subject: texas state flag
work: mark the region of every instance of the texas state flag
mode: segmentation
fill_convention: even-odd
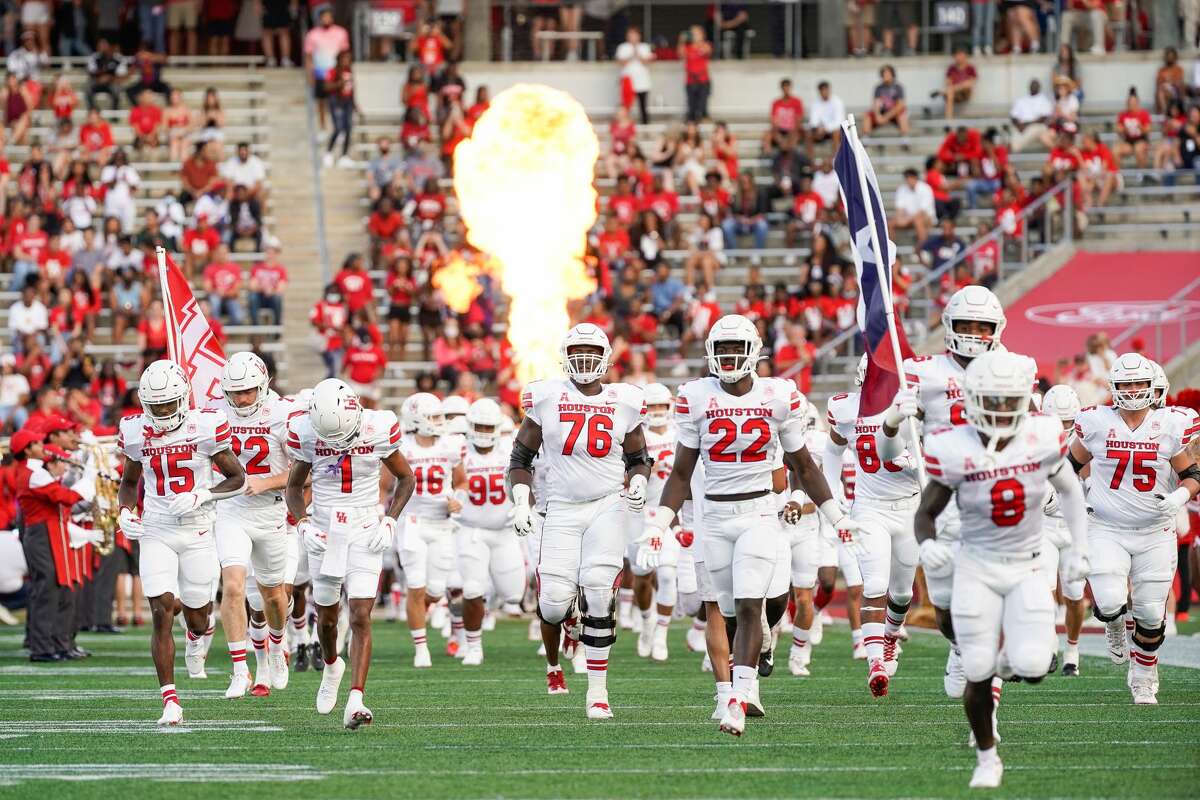
[[[869,159],[855,135],[843,124],[842,144],[835,158],[835,170],[840,182],[841,194],[852,236],[851,243],[860,289],[857,311],[857,322],[864,339],[868,365],[860,396],[859,415],[865,418],[883,412],[890,404],[900,386],[899,366],[895,361],[885,309],[885,292],[891,297],[891,265],[895,262],[896,246],[888,237],[886,218],[876,176]],[[871,233],[874,225],[878,240],[887,252],[883,261],[885,284],[881,284]],[[901,358],[913,356],[902,326],[897,324],[897,334]],[[863,196],[860,173],[866,176],[867,197]]]

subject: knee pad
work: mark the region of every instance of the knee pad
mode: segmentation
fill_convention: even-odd
[[[1125,614],[1127,610],[1127,605],[1122,604],[1117,610],[1109,614],[1103,613],[1099,605],[1093,607],[1093,614],[1096,619],[1102,622],[1107,623],[1117,619]]]
[[[1153,652],[1160,648],[1165,638],[1165,623],[1156,628],[1149,628],[1145,627],[1140,623],[1135,623],[1135,632],[1134,639],[1139,648],[1149,652]]]
[[[657,571],[657,588],[655,594],[655,602],[660,605],[673,608],[677,605],[678,596],[675,566],[665,567],[660,565]]]
[[[337,604],[340,600],[342,585],[341,579],[322,576],[318,576],[313,579],[313,600],[319,606],[331,606]]]
[[[1155,624],[1159,623],[1164,619],[1166,612],[1166,602],[1171,590],[1171,581],[1147,582],[1135,588],[1130,601],[1130,609],[1131,615],[1137,622]]]
[[[581,591],[582,601],[581,611],[586,615],[601,617],[612,614],[615,609],[615,594],[613,588],[604,588],[600,589],[583,587]]]
[[[467,599],[471,599],[483,597],[486,592],[487,586],[486,582],[473,577],[469,578],[464,578],[462,590],[462,596]]]
[[[1039,646],[1035,643],[1027,643],[1022,646],[1014,648],[1006,648],[1008,660],[1013,672],[1024,680],[1032,682],[1043,679],[1048,670],[1053,652],[1052,646],[1046,645]]]
[[[595,647],[611,647],[616,641],[616,622],[613,610],[614,596],[612,590],[598,590],[584,590],[581,611],[582,632],[579,640],[585,645]]]
[[[252,578],[247,581],[245,588],[245,599],[252,611],[259,612],[264,612],[264,605],[257,581]]]
[[[906,610],[911,602],[912,598],[912,580],[903,582],[899,582],[889,585],[887,599],[888,605],[895,610]]]
[[[1088,580],[1092,592],[1094,604],[1094,612],[1097,618],[1106,622],[1127,612],[1128,582],[1126,576],[1108,573],[1091,575]]]
[[[576,600],[577,590],[573,584],[565,579],[554,576],[542,576],[539,584],[538,605],[538,612],[541,619],[549,624],[558,624],[571,615]]]
[[[688,592],[679,594],[676,606],[677,610],[686,617],[695,616],[702,611],[702,604],[699,592]]]

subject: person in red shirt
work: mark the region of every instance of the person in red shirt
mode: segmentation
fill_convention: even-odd
[[[983,154],[982,136],[978,130],[960,124],[954,131],[947,134],[937,153],[938,159],[944,163],[954,175],[965,176],[977,173]]]
[[[705,184],[699,193],[700,207],[702,212],[709,215],[719,226],[730,211],[732,199],[728,191],[722,186],[720,175],[715,171],[709,171],[706,175]]]
[[[223,243],[215,249],[212,260],[203,272],[203,286],[209,297],[210,304],[215,311],[218,317],[226,317],[232,325],[243,325],[244,313],[241,297],[243,279],[241,267],[229,260],[229,251]]]
[[[605,158],[606,171],[609,178],[614,180],[621,174],[629,169],[631,162],[631,156],[637,145],[636,141],[637,129],[627,107],[619,106],[610,125],[610,148]]]
[[[1113,191],[1117,189],[1120,177],[1118,165],[1112,153],[1093,131],[1083,133],[1080,155],[1083,168],[1082,172],[1087,175],[1091,189],[1099,189],[1095,204],[1104,207]]]
[[[96,163],[103,165],[108,163],[114,146],[114,140],[111,127],[101,116],[98,108],[92,108],[88,113],[84,123],[79,128],[79,141],[87,159]]]
[[[79,106],[79,97],[72,87],[66,74],[60,73],[55,82],[50,99],[50,103],[56,119],[71,119],[74,110]]]
[[[947,178],[945,174],[945,165],[936,155],[926,159],[926,172],[924,178],[930,187],[934,197],[936,213],[939,219],[946,217],[955,218],[961,209],[961,199],[952,196],[951,192],[962,188],[964,181],[958,178],[952,180]]]
[[[490,106],[490,93],[487,86],[480,86],[477,88],[475,102],[467,110],[467,119],[468,123],[472,129],[478,120],[487,111]]]
[[[367,225],[367,230],[371,238],[372,254],[372,263],[379,263],[381,250],[385,245],[399,243],[401,239],[407,240],[407,232],[403,215],[395,209],[391,197],[385,196],[380,199],[376,209],[370,216]]]
[[[190,279],[197,271],[202,270],[209,264],[214,252],[220,243],[220,235],[218,231],[209,225],[207,214],[200,213],[196,215],[196,227],[185,230],[183,237],[182,246],[185,258],[184,268],[187,275]]]
[[[327,285],[322,298],[315,303],[309,315],[310,322],[325,342],[322,357],[327,369],[327,377],[338,377],[341,373],[341,365],[345,344],[343,332],[349,320],[349,309],[336,282]]]
[[[251,271],[249,282],[249,301],[251,324],[282,324],[283,297],[288,283],[288,273],[286,267],[279,262],[280,242],[273,236],[266,241],[265,259],[255,264]],[[270,312],[269,320],[264,317],[264,311]]]
[[[407,331],[412,319],[412,308],[416,299],[418,287],[413,271],[411,259],[405,256],[391,259],[385,283],[385,288],[388,300],[388,341],[390,356],[393,360],[403,360],[407,339]]]
[[[640,202],[630,189],[630,178],[626,175],[619,175],[616,180],[616,186],[613,194],[608,197],[608,206],[609,214],[615,216],[623,227],[628,227],[636,221],[640,206]]]
[[[1000,243],[998,239],[993,238],[977,246],[968,258],[971,265],[971,271],[975,281],[989,288],[993,286],[998,279],[998,271],[1000,263]],[[977,241],[983,240],[991,230],[987,222],[980,222],[977,228]]]
[[[955,103],[964,103],[969,100],[978,77],[975,67],[969,62],[967,49],[961,45],[955,49],[953,56],[953,63],[947,69],[941,95],[945,101],[945,119],[954,119]]]
[[[414,38],[413,47],[419,61],[431,77],[435,77],[441,72],[445,65],[447,52],[452,46],[452,42],[443,31],[441,22],[436,20],[422,24],[418,30],[418,35]]]
[[[981,140],[981,155],[976,164],[976,168],[973,172],[973,177],[968,180],[966,188],[969,208],[976,208],[979,195],[993,194],[998,191],[1010,169],[1007,148],[996,143],[998,132],[990,127]]]
[[[141,354],[143,365],[165,357],[168,349],[168,332],[163,305],[161,301],[156,299],[150,303],[143,318],[138,322],[137,329],[138,347]]]
[[[1114,149],[1114,155],[1119,166],[1126,157],[1133,154],[1137,169],[1147,169],[1149,160],[1149,136],[1152,129],[1151,115],[1141,106],[1136,89],[1131,89],[1127,98],[1125,110],[1117,115],[1117,131],[1118,141]]]
[[[1043,176],[1049,178],[1054,172],[1059,171],[1070,173],[1076,172],[1082,164],[1082,157],[1079,149],[1074,143],[1073,135],[1064,132],[1060,134],[1049,154],[1047,160],[1043,166]]]
[[[739,160],[736,137],[731,133],[726,122],[720,121],[715,124],[710,143],[713,157],[717,160],[717,168],[724,180],[731,183],[736,182],[739,172]]]
[[[134,133],[133,147],[138,150],[146,148],[157,148],[160,144],[161,135],[163,124],[163,109],[154,102],[153,93],[148,89],[144,89],[138,96],[137,105],[132,108],[129,115],[129,124],[132,128]]]
[[[621,226],[615,216],[609,215],[605,220],[605,230],[598,236],[596,248],[601,261],[606,265],[609,270],[623,268],[626,257],[632,247],[630,237],[627,229]]]
[[[41,274],[47,281],[50,286],[58,288],[65,286],[67,272],[71,265],[72,259],[71,254],[62,249],[58,234],[49,237],[45,248],[38,254],[38,267]]]
[[[812,367],[816,352],[816,348],[808,339],[804,324],[794,322],[787,325],[786,341],[776,349],[773,355],[774,374],[793,380],[799,390],[806,394],[811,391]]]
[[[19,287],[23,285],[26,277],[37,272],[42,253],[47,249],[49,238],[42,226],[41,216],[37,214],[30,214],[21,227],[12,229],[12,254],[15,261],[11,286]]]
[[[1018,200],[1010,188],[1004,187],[1001,191],[1001,197],[995,208],[995,222],[1004,232],[1007,237],[1015,239],[1022,235],[1024,228],[1024,220],[1021,216],[1024,204]]]
[[[680,35],[679,51],[684,65],[687,106],[686,120],[699,122],[708,118],[708,101],[711,90],[709,63],[712,53],[712,46],[706,39],[704,27],[700,25],[692,25],[688,32]]]
[[[367,309],[367,313],[374,319],[373,283],[365,268],[363,257],[356,253],[350,253],[344,261],[342,267],[333,280],[345,301],[349,314],[354,314],[361,309]]]
[[[820,213],[824,206],[823,198],[812,189],[811,173],[803,172],[797,190],[794,196],[788,224],[785,235],[787,248],[793,247],[798,238],[811,238],[815,228],[820,219]]]
[[[381,391],[376,383],[386,367],[388,360],[381,346],[374,342],[366,330],[358,330],[345,351],[343,369],[347,379],[367,408],[376,408]]]
[[[779,150],[791,151],[798,146],[801,128],[804,118],[804,106],[800,99],[792,95],[792,80],[785,78],[780,83],[781,96],[772,102],[770,113],[771,127],[764,136],[763,147],[765,153],[769,155]]]
[[[677,193],[664,187],[662,174],[655,174],[650,191],[641,197],[641,211],[652,211],[659,218],[666,239],[670,242],[677,242],[677,226],[673,223],[679,211],[679,198]]]

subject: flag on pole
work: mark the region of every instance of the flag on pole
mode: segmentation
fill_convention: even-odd
[[[193,293],[191,287],[181,271],[164,249],[159,247],[157,251],[161,291],[166,318],[168,339],[168,357],[182,367],[190,382],[192,408],[204,408],[223,398],[220,377],[226,361],[223,351]]]
[[[896,245],[888,237],[886,218],[876,176],[851,121],[843,124],[843,140],[834,161],[851,234],[851,245],[860,291],[857,310],[857,322],[864,339],[868,365],[860,396],[859,416],[874,416],[888,408],[900,385],[898,357],[904,359],[913,355],[902,328],[895,324],[892,306],[892,265],[895,261]],[[877,258],[876,242],[887,251],[881,263]]]

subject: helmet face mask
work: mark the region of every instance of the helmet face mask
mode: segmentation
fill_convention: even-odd
[[[434,438],[443,435],[445,431],[445,421],[442,410],[442,402],[435,395],[428,393],[418,393],[410,397],[410,420],[413,426],[413,430],[419,437]]]
[[[1156,399],[1154,363],[1137,353],[1127,353],[1119,357],[1110,369],[1109,378],[1109,385],[1113,406],[1119,409],[1134,411],[1150,408]]]
[[[1170,390],[1170,385],[1164,369],[1157,362],[1151,361],[1154,372],[1154,377],[1152,383],[1152,388],[1154,396],[1152,407],[1157,408],[1163,408],[1167,405],[1167,400]]]
[[[182,424],[189,410],[191,391],[190,385],[182,369],[174,362],[164,359],[153,362],[143,371],[138,384],[138,396],[144,412],[154,430],[161,433],[175,430]]]
[[[992,351],[999,345],[1006,322],[1004,311],[997,297],[987,287],[972,285],[959,290],[953,295],[943,311],[942,320],[946,349],[956,355],[966,359],[976,358],[986,352]]]
[[[1042,412],[1058,417],[1062,423],[1065,430],[1070,430],[1073,426],[1074,420],[1081,409],[1081,404],[1077,394],[1073,388],[1066,384],[1058,384],[1048,389],[1042,400]]]
[[[226,400],[238,417],[249,417],[255,414],[266,400],[270,377],[265,364],[260,357],[250,351],[241,351],[231,355],[222,370],[221,383]]]
[[[1019,394],[977,393],[966,403],[966,415],[969,421],[976,429],[992,438],[1005,438],[1013,436],[1028,413],[1030,393]]]
[[[472,403],[465,416],[466,436],[469,442],[478,449],[488,449],[495,446],[500,436],[505,417],[496,403],[489,399],[483,398]]]
[[[985,321],[968,319],[954,319],[951,324],[947,337],[947,348],[956,354],[968,358],[977,357],[983,353],[993,350],[998,341],[996,334],[996,325]]]
[[[972,361],[967,369],[963,388],[965,412],[968,422],[994,445],[1000,440],[1010,438],[1016,434],[1030,411],[1036,368],[1031,359],[1016,354],[992,351]]]
[[[652,383],[645,387],[643,398],[646,406],[646,421],[652,427],[658,428],[668,426],[673,406],[673,397],[669,389],[661,383]]]
[[[735,383],[755,372],[762,348],[762,342],[755,325],[742,315],[728,315],[718,320],[709,332],[705,342],[706,358],[710,373],[723,383]]]
[[[566,374],[576,385],[587,385],[601,380],[608,371],[612,350],[607,334],[598,326],[588,323],[581,323],[570,330],[564,337],[560,346],[560,357]]]

